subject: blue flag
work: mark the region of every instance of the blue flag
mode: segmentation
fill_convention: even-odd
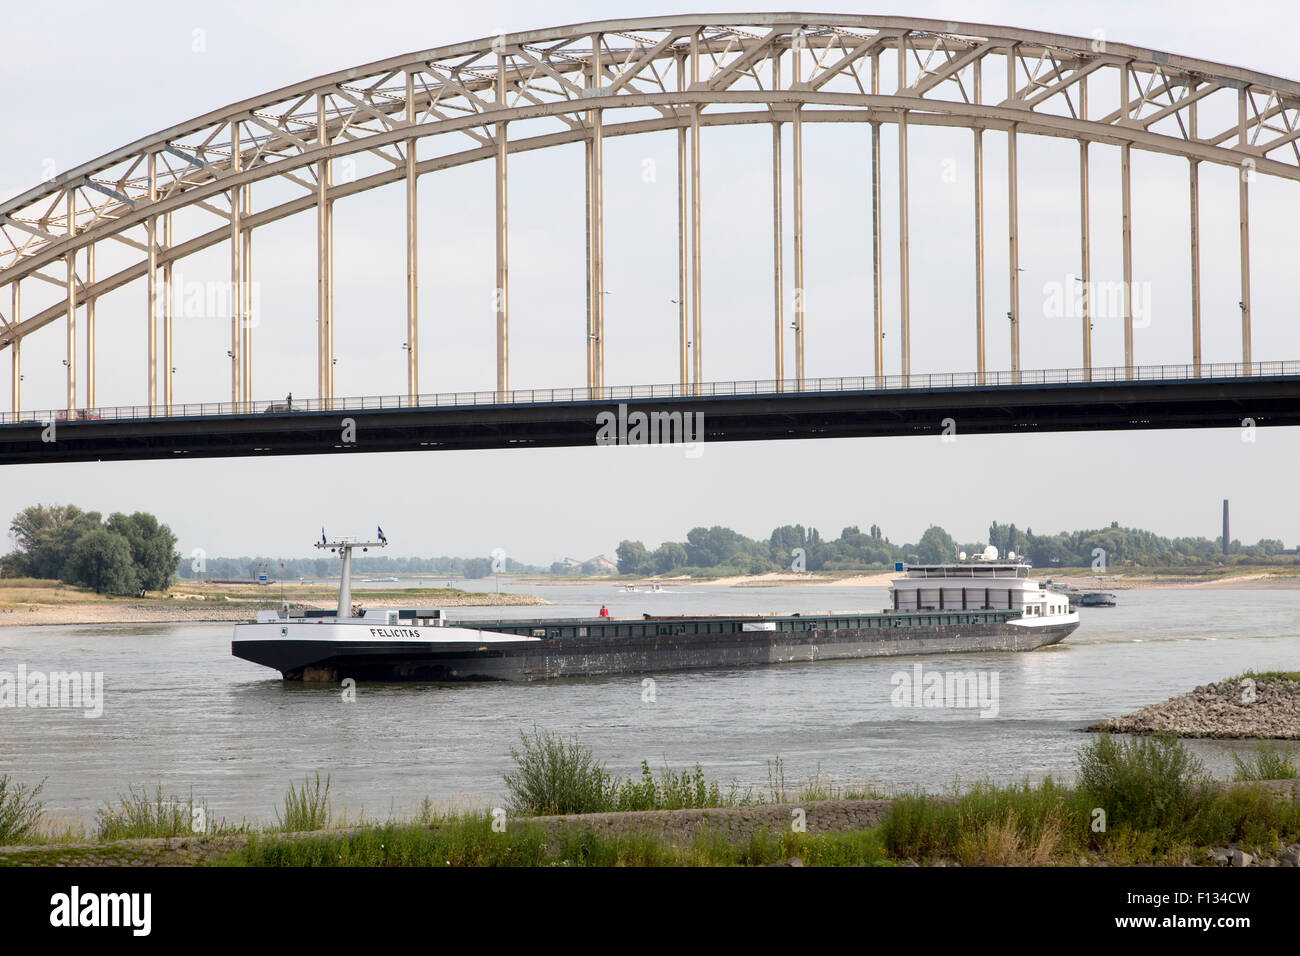
[[[325,531],[322,526],[322,536],[321,541],[322,545],[326,544],[327,542]]]
[[[383,527],[377,526],[378,537],[379,541],[383,543],[387,543],[386,538],[381,528]]]

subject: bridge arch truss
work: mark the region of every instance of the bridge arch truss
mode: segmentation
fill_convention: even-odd
[[[231,400],[253,399],[253,327],[250,295],[254,229],[298,213],[316,213],[318,398],[333,399],[333,204],[385,184],[406,184],[407,397],[419,397],[418,190],[420,176],[476,161],[495,166],[496,388],[509,389],[509,164],[516,153],[574,143],[585,145],[587,231],[586,385],[604,387],[604,139],[675,129],[678,172],[679,373],[681,384],[703,383],[700,131],[706,127],[770,124],[773,144],[773,350],[775,381],[804,382],[805,315],[800,294],[786,316],[782,136],[792,136],[793,290],[803,288],[802,129],[809,122],[865,123],[871,128],[875,375],[883,375],[881,124],[897,126],[900,365],[910,375],[907,129],[915,125],[969,128],[975,160],[975,358],[979,375],[985,374],[983,141],[989,130],[1007,136],[1010,373],[1020,374],[1016,143],[1021,133],[1072,139],[1079,143],[1080,278],[1089,283],[1089,148],[1096,143],[1120,149],[1124,288],[1131,288],[1130,153],[1135,149],[1182,157],[1189,163],[1192,365],[1200,368],[1199,167],[1205,162],[1239,169],[1242,363],[1251,364],[1248,186],[1256,174],[1300,181],[1300,83],[1253,71],[1126,45],[1013,28],[906,18],[767,13],[604,21],[485,38],[393,58],[324,76],[232,105],[137,141],[60,175],[0,205],[0,347],[12,353],[12,410],[20,411],[23,337],[61,319],[66,329],[66,408],[95,407],[95,301],[141,277],[146,281],[147,404],[172,405],[173,267],[181,259],[222,243],[229,245]],[[25,315],[22,290],[35,283],[57,289],[58,301]],[[378,170],[349,180],[335,176],[340,159],[365,155]],[[96,249],[108,245],[127,263],[110,274],[96,275]],[[1091,318],[1084,309],[1080,329],[1082,368],[1092,368]],[[1125,297],[1124,366],[1133,368],[1133,315]],[[783,332],[789,320],[794,328],[793,377],[787,374]],[[258,205],[258,184],[279,182],[275,201]],[[173,217],[205,221],[182,235]]]

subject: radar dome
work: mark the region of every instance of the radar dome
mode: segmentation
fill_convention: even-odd
[[[991,545],[985,548],[982,554],[982,560],[989,561],[996,561],[998,557],[998,549]]]
[[[958,557],[960,561],[965,561],[967,558],[967,553],[964,551],[960,551]]]

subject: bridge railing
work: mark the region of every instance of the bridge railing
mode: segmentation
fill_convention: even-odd
[[[205,417],[258,414],[276,414],[515,404],[539,404],[768,395],[816,392],[859,392],[951,389],[981,387],[999,388],[1068,384],[1236,379],[1248,377],[1300,376],[1300,360],[1264,362],[1169,365],[1075,369],[996,370],[983,372],[915,373],[907,375],[827,377],[808,379],[774,379],[617,386],[525,389],[458,392],[321,399],[266,399],[259,401],[116,406],[0,413],[0,424]]]

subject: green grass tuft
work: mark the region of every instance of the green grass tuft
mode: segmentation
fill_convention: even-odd
[[[331,822],[330,801],[330,778],[327,774],[323,785],[318,771],[313,780],[305,777],[303,787],[298,789],[292,781],[283,802],[283,812],[277,810],[277,829],[286,832],[313,831],[327,828]]]
[[[1248,670],[1228,681],[1239,681],[1243,679],[1250,678],[1260,681],[1267,681],[1278,679],[1300,682],[1300,671],[1260,671]]]
[[[96,837],[102,842],[126,839],[185,836],[210,832],[210,816],[206,804],[196,801],[192,792],[185,798],[166,796],[160,783],[152,795],[143,787],[129,786],[126,794],[119,794],[117,803],[107,803],[96,812]]]
[[[30,841],[36,835],[43,813],[43,805],[38,799],[45,780],[33,787],[14,782],[6,773],[0,776],[0,845],[13,845]]]
[[[1300,776],[1300,771],[1295,762],[1293,748],[1287,744],[1280,753],[1267,741],[1262,740],[1257,742],[1257,747],[1254,757],[1247,761],[1234,752],[1232,756],[1235,767],[1233,777],[1234,781],[1245,781],[1295,779]]]
[[[307,830],[325,830],[330,824],[330,813],[329,796],[330,778],[327,774],[323,784],[317,770],[316,779],[304,778],[302,789],[289,782],[289,792],[285,792],[285,805],[282,810],[276,810],[276,828],[286,832],[297,832]]]

